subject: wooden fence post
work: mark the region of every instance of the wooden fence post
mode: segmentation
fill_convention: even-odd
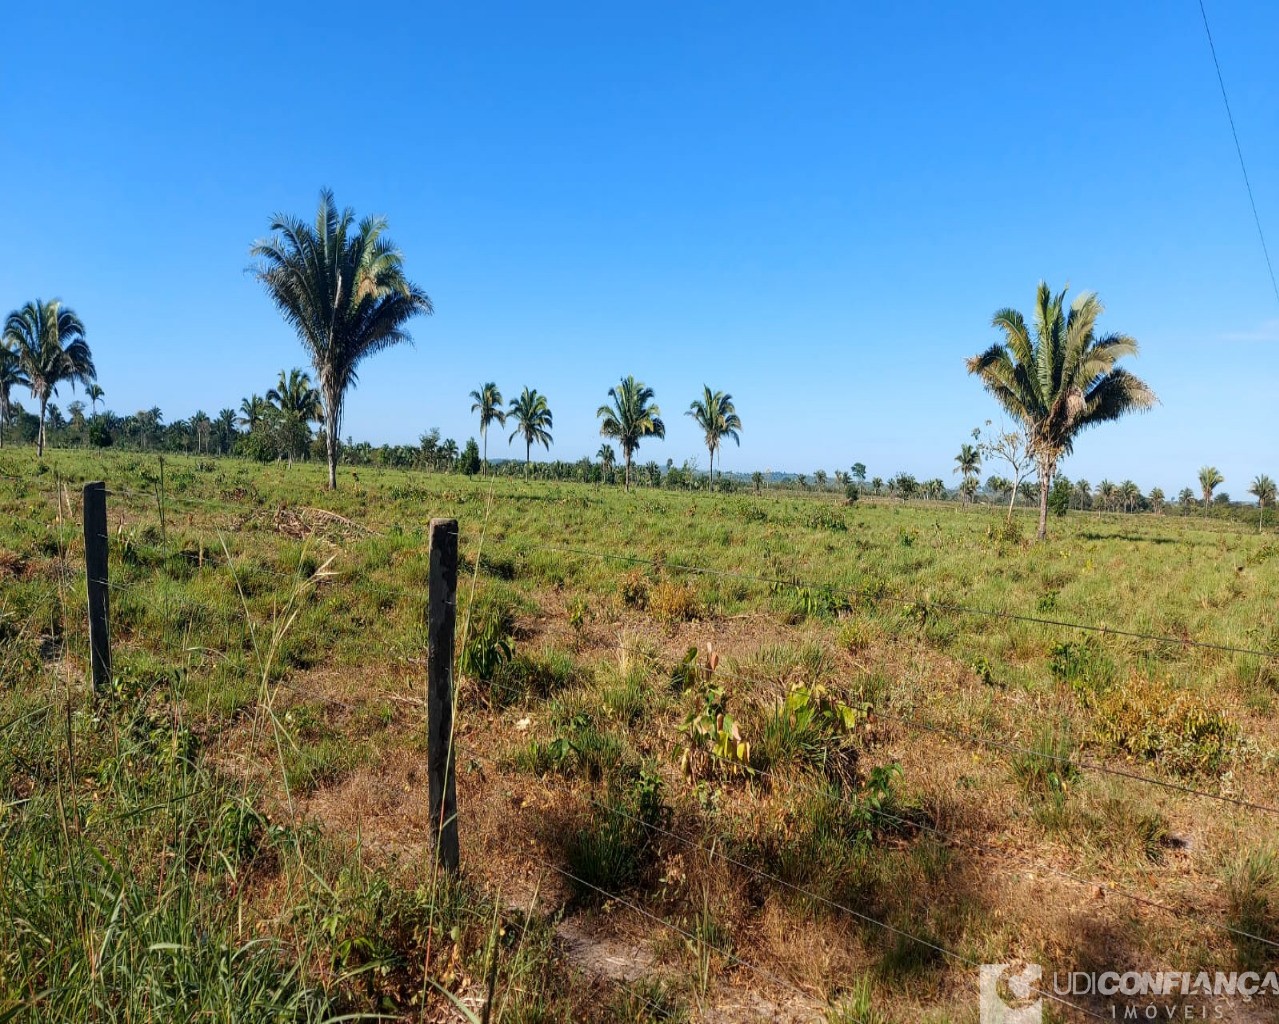
[[[454,519],[431,519],[429,531],[428,664],[428,691],[427,695],[429,806],[438,862],[454,873],[460,864],[455,783],[456,754],[453,743],[453,685],[458,549],[458,522]]]
[[[83,489],[83,514],[92,682],[95,695],[106,693],[111,687],[111,660],[109,628],[108,543],[106,508],[106,486],[103,481],[87,483]]]

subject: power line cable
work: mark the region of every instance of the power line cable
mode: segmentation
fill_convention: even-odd
[[[1254,219],[1258,232],[1267,268],[1276,300],[1279,301],[1279,286],[1271,260],[1245,162],[1235,122],[1229,101],[1224,79],[1207,16],[1204,0],[1198,0],[1204,27],[1229,122]]]

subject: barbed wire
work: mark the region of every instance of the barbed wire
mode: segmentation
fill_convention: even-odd
[[[614,552],[600,552],[589,549],[515,541],[512,546],[517,550],[531,550],[646,566],[660,570],[731,579],[773,587],[822,591],[841,594],[871,603],[881,602],[939,612],[1009,620],[1185,647],[1190,647],[1279,660],[1279,652],[1122,629],[960,604],[886,594],[865,593],[845,584],[793,578],[772,577],[670,561],[665,561]]]

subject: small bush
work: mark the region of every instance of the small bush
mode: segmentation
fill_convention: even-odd
[[[501,667],[512,658],[514,651],[512,636],[514,629],[513,614],[504,604],[486,601],[473,610],[467,637],[462,649],[458,664],[460,672],[478,681],[487,683],[493,680]]]
[[[699,618],[701,613],[700,603],[695,590],[691,584],[682,584],[667,580],[663,580],[653,587],[648,597],[648,608],[653,615],[660,620],[671,622],[682,622]]]
[[[1095,638],[1090,637],[1082,641],[1057,643],[1053,648],[1050,657],[1050,671],[1057,680],[1067,683],[1083,697],[1088,698],[1106,691],[1113,685],[1116,675],[1115,665]]]
[[[1069,725],[1044,724],[1035,735],[1025,752],[1012,755],[1011,766],[1017,782],[1028,795],[1056,802],[1063,801],[1072,785],[1080,778],[1080,770],[1073,761],[1075,747]]]
[[[552,648],[534,654],[522,653],[508,654],[505,660],[500,660],[492,673],[489,690],[493,704],[500,706],[531,699],[545,699],[574,682],[580,674],[577,664],[567,653]]]
[[[618,591],[623,604],[628,607],[639,609],[644,609],[648,607],[649,597],[649,582],[641,569],[634,569],[624,574],[621,578],[618,585]]]
[[[1218,771],[1230,755],[1238,729],[1220,712],[1209,708],[1192,692],[1176,689],[1165,683],[1134,675],[1126,686],[1116,688],[1096,700],[1097,732],[1104,742],[1136,759],[1160,763],[1172,772],[1183,775]]]
[[[570,833],[565,852],[572,883],[580,899],[596,902],[634,887],[651,861],[657,838],[668,822],[670,812],[663,802],[661,778],[654,773],[644,772],[626,787],[610,786],[602,800],[596,801],[590,822]]]

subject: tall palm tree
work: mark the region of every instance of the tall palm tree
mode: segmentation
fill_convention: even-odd
[[[0,339],[0,447],[3,447],[3,427],[8,421],[12,411],[11,400],[11,389],[16,386],[27,386],[28,382],[16,351]]]
[[[1267,502],[1274,504],[1276,497],[1276,482],[1264,473],[1255,478],[1250,487],[1248,492],[1258,498],[1260,509],[1259,534],[1264,526],[1264,512]]]
[[[972,484],[976,479],[980,469],[982,460],[980,450],[975,446],[967,443],[962,445],[959,453],[954,460],[956,464],[955,473],[962,474],[961,492],[970,500],[976,489]]]
[[[95,382],[88,385],[85,390],[86,396],[90,401],[91,405],[91,411],[96,414],[97,405],[104,400],[105,392],[103,388]]]
[[[70,383],[73,390],[77,382],[88,385],[97,378],[90,348],[84,338],[84,325],[75,313],[56,299],[48,302],[36,300],[11,313],[5,322],[4,342],[15,350],[28,387],[39,404],[40,411],[37,453],[42,457],[46,438],[45,415],[50,397],[63,382]]]
[[[1152,511],[1157,515],[1162,515],[1166,504],[1166,496],[1160,487],[1156,486],[1149,492],[1149,500]]]
[[[714,458],[723,438],[729,437],[740,447],[739,431],[743,428],[730,394],[718,391],[713,392],[708,386],[704,385],[702,398],[692,401],[686,414],[694,419],[703,432],[709,456],[709,487],[714,488]]]
[[[402,254],[384,235],[388,222],[382,217],[365,218],[356,225],[352,209],[337,210],[331,190],[322,190],[313,227],[292,216],[276,215],[270,229],[275,235],[254,244],[250,253],[261,261],[255,271],[284,318],[294,328],[315,369],[324,406],[329,488],[336,489],[340,429],[346,392],[357,383],[359,366],[366,358],[395,345],[412,341],[405,324],[416,315],[434,312],[430,298],[404,276]]]
[[[1119,496],[1124,506],[1124,511],[1130,513],[1139,505],[1142,496],[1140,490],[1134,481],[1126,480],[1120,484],[1119,491]]]
[[[660,416],[660,409],[653,401],[655,392],[629,374],[608,392],[612,405],[602,405],[597,410],[597,416],[601,421],[600,434],[616,439],[621,447],[625,464],[625,489],[629,490],[633,457],[643,438],[650,437],[665,439],[665,426]]]
[[[512,440],[518,435],[522,437],[526,444],[526,477],[531,463],[531,447],[533,443],[540,443],[548,450],[553,440],[550,430],[553,426],[553,417],[545,396],[536,390],[525,387],[519,397],[511,400],[507,417],[515,422],[516,426],[508,439]]]
[[[1216,467],[1210,466],[1203,466],[1199,472],[1198,479],[1201,489],[1204,508],[1204,515],[1206,516],[1212,500],[1214,490],[1224,481],[1224,477]]]
[[[1079,503],[1079,509],[1082,511],[1087,509],[1092,497],[1092,489],[1088,479],[1081,478],[1075,482],[1073,489],[1073,494]]]
[[[495,382],[487,382],[479,389],[471,392],[470,397],[474,400],[471,409],[472,413],[479,412],[480,430],[483,448],[483,461],[485,474],[488,475],[487,446],[487,428],[493,421],[504,427],[506,415],[502,408],[504,400]]]
[[[207,451],[212,422],[209,416],[203,410],[199,410],[191,417],[190,426],[195,436],[197,452],[201,453]]]
[[[1149,409],[1158,400],[1149,386],[1116,363],[1123,357],[1137,354],[1137,341],[1124,334],[1095,335],[1096,322],[1105,308],[1094,293],[1080,293],[1065,311],[1065,290],[1053,295],[1044,281],[1038,287],[1032,332],[1021,313],[1008,307],[994,314],[992,325],[1002,331],[1005,339],[967,361],[968,372],[977,375],[1003,408],[1024,423],[1039,473],[1040,510],[1038,538],[1046,538],[1049,489],[1060,459],[1071,452],[1076,436],[1087,427],[1117,419],[1130,411]]]

